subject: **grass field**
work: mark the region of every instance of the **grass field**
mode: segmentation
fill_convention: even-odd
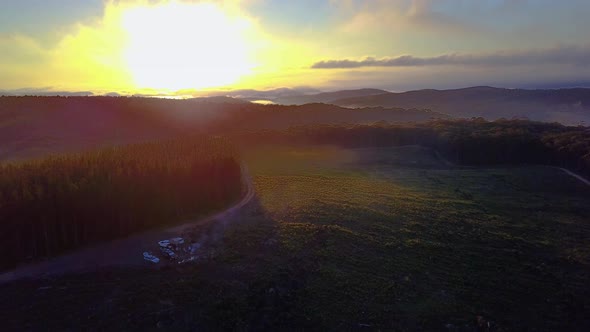
[[[471,331],[476,328],[493,331],[530,330],[585,330],[589,327],[590,307],[590,189],[559,170],[541,166],[492,168],[450,167],[439,161],[432,151],[419,147],[348,150],[331,147],[266,147],[243,153],[254,179],[258,200],[224,236],[212,260],[181,268],[150,271],[116,271],[15,284],[1,290],[13,299],[10,304],[2,302],[0,312],[13,312],[35,328],[29,317],[51,317],[67,311],[69,325],[56,327],[66,328],[89,326],[97,329],[121,327],[146,329],[162,325],[179,330],[201,329],[256,330],[306,329],[323,330],[424,330]],[[49,302],[58,298],[61,306],[53,309]]]
[[[590,211],[590,189],[558,170],[545,167],[522,167],[485,169],[445,167],[431,151],[417,146],[385,149],[342,150],[326,148],[311,150],[271,150],[254,155],[255,180],[263,211],[277,224],[277,238],[285,257],[305,257],[314,269],[307,279],[301,306],[325,326],[351,328],[358,324],[376,327],[439,328],[470,324],[479,316],[501,327],[521,328],[532,327],[553,329],[568,324],[581,324],[587,309],[584,294],[588,295]]]

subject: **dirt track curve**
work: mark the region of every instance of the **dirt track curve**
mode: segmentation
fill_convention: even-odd
[[[219,221],[226,222],[235,217],[255,196],[252,180],[246,167],[242,165],[242,179],[245,190],[240,201],[223,211],[207,217],[196,220],[188,221],[180,225],[161,230],[154,230],[134,235],[124,239],[120,239],[90,247],[81,249],[75,252],[40,262],[22,266],[10,271],[0,274],[0,284],[27,278],[41,278],[66,274],[93,271],[107,267],[137,267],[154,265],[154,263],[148,262],[143,259],[143,252],[147,251],[158,252],[157,242],[161,240],[180,236],[184,231],[193,227]]]
[[[564,168],[557,167],[557,168],[580,181],[581,182],[589,186],[590,186],[590,181],[579,175],[571,171]]]

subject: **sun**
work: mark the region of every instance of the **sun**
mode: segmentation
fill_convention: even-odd
[[[129,70],[137,87],[173,91],[184,89],[200,89],[226,86],[232,84],[251,71],[250,52],[247,39],[247,32],[251,24],[247,18],[233,14],[214,3],[198,3],[167,2],[127,8],[122,15],[122,26],[127,39],[124,55]]]

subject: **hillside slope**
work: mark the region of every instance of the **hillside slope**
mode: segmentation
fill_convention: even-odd
[[[265,105],[254,104],[237,99],[226,97],[198,98],[185,100],[131,97],[0,97],[0,160],[23,159],[58,152],[76,151],[108,145],[113,145],[171,137],[193,132],[205,131],[218,134],[239,130],[288,128],[297,125],[350,123],[361,124],[381,121],[396,122],[421,122],[436,118],[449,118],[443,114],[417,109],[388,109],[379,107],[356,110],[323,104],[310,104],[299,106]]]
[[[566,124],[575,125],[590,121],[590,89],[579,88],[569,89],[542,90],[506,89],[489,87],[471,87],[471,88],[448,90],[420,90],[401,93],[386,93],[375,95],[340,99],[333,102],[334,104],[345,107],[391,107],[431,109],[431,110],[459,117],[483,117],[491,120],[501,118],[525,117],[534,120],[552,122],[556,121]]]
[[[387,91],[378,89],[359,89],[355,90],[344,90],[332,92],[325,92],[317,94],[304,95],[288,96],[277,98],[274,100],[276,103],[290,105],[298,105],[310,103],[332,103],[337,100],[341,99],[350,98],[364,97],[378,95],[388,93]]]

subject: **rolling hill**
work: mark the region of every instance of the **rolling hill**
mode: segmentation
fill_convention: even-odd
[[[274,99],[273,101],[279,104],[294,105],[300,105],[310,103],[333,103],[338,100],[349,98],[357,98],[368,97],[388,93],[387,91],[378,89],[358,89],[356,90],[344,90],[332,92],[325,92],[316,94],[300,95],[280,97]]]
[[[590,122],[590,89],[581,88],[537,90],[513,89],[507,89],[482,86],[461,89],[445,90],[421,90],[398,93],[389,93],[343,98],[332,101],[336,105],[353,108],[362,107],[391,107],[428,109],[458,117],[481,117],[492,120],[502,118],[528,118],[532,120],[551,122],[559,122],[570,125],[576,125]]]
[[[229,97],[196,98],[184,100],[132,97],[0,97],[0,159],[25,159],[50,153],[74,151],[114,144],[123,144],[175,136],[190,132],[203,131],[219,134],[242,130],[267,129],[281,129],[299,125],[350,123],[348,124],[366,124],[380,121],[403,122],[427,121],[433,118],[449,118],[445,115],[427,110],[374,107],[359,109],[352,109],[326,104],[310,104],[298,106],[260,105]]]

